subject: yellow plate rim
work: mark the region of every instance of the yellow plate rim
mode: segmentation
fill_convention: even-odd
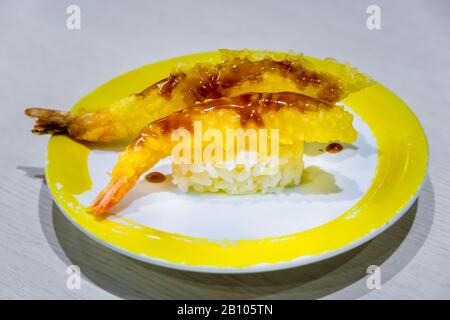
[[[49,141],[47,158],[46,175],[50,191],[63,214],[82,232],[109,248],[136,259],[161,266],[184,270],[217,273],[248,273],[283,269],[308,264],[332,257],[363,244],[384,231],[398,220],[414,203],[424,183],[428,167],[428,145],[424,131],[416,117],[404,102],[379,83],[350,96],[343,101],[370,126],[377,140],[379,150],[378,167],[371,187],[357,204],[339,217],[319,227],[295,234],[279,237],[231,242],[218,242],[169,233],[151,229],[145,230],[111,221],[103,222],[96,221],[76,200],[74,196],[89,187],[88,183],[79,177],[87,174],[80,169],[87,170],[86,160],[89,151],[86,147],[63,136],[53,136]],[[176,58],[147,65],[119,76],[99,87],[78,102],[74,108],[91,104],[97,100],[105,103],[105,93],[114,89],[113,99],[137,90],[168,73],[180,62],[218,60],[218,52],[206,52]],[[393,186],[393,197],[388,197],[385,188]],[[126,235],[118,235],[114,232],[107,232],[117,228]],[[337,234],[335,227],[343,229]]]

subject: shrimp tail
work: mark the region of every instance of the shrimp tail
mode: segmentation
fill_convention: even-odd
[[[73,118],[69,111],[68,112],[57,110],[41,108],[29,108],[25,110],[25,114],[30,117],[37,119],[35,124],[31,131],[35,134],[41,135],[42,134],[67,133],[67,129]]]
[[[169,155],[172,149],[172,142],[169,134],[162,133],[162,129],[159,125],[151,124],[148,127],[144,128],[136,139],[130,143],[126,149],[121,154],[111,174],[111,178],[107,186],[102,190],[91,204],[89,210],[93,214],[99,216],[106,214],[108,210],[120,201],[133,187],[137,182],[142,174],[151,168],[161,160]]]
[[[112,179],[105,188],[96,198],[90,206],[92,213],[98,216],[105,214],[107,211],[123,198],[123,197],[135,184],[135,179],[130,179],[124,176],[120,177],[116,177]]]

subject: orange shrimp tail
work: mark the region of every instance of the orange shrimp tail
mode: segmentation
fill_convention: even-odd
[[[126,177],[119,177],[117,178],[113,178],[103,190],[95,199],[91,206],[92,213],[98,216],[103,215],[112,207],[122,199],[125,195],[135,184],[135,180],[131,181]]]
[[[63,133],[67,133],[67,128],[72,120],[71,113],[58,110],[47,109],[41,108],[29,108],[24,111],[26,115],[37,119],[35,125],[31,131],[35,134],[44,134]]]

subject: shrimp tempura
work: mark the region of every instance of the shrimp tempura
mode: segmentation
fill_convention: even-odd
[[[111,179],[109,183],[92,204],[93,212],[98,215],[102,215],[123,198],[126,193],[132,188],[142,174],[153,167],[161,159],[170,155],[175,142],[170,138],[174,130],[182,128],[189,131],[193,130],[194,121],[201,121],[205,130],[212,128],[222,131],[232,129],[253,127],[257,128],[278,129],[280,142],[284,145],[293,145],[307,141],[326,142],[338,140],[345,143],[353,143],[358,135],[352,125],[353,116],[345,111],[343,107],[313,99],[300,94],[283,92],[281,93],[260,93],[246,94],[230,98],[223,98],[208,100],[184,109],[152,123],[143,129],[134,141],[130,143],[126,149],[120,156],[112,172]]]
[[[32,131],[37,134],[54,133],[66,133],[75,140],[86,141],[109,141],[136,136],[142,128],[149,123],[196,103],[211,99],[236,96],[248,92],[281,92],[286,91],[300,93],[328,103],[334,103],[340,101],[351,93],[368,86],[372,83],[369,78],[348,65],[339,63],[332,59],[318,60],[310,60],[299,54],[277,54],[269,52],[232,51],[222,50],[222,59],[220,63],[200,63],[188,68],[180,68],[164,79],[151,85],[140,93],[132,94],[97,112],[91,112],[81,109],[70,112],[37,108],[26,109],[26,114],[38,119]]]

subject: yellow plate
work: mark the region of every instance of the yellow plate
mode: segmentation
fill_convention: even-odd
[[[281,234],[277,230],[273,231],[274,236],[241,238],[201,237],[159,230],[128,218],[97,220],[86,211],[81,197],[98,187],[93,176],[98,167],[88,163],[93,152],[86,146],[63,136],[52,136],[48,148],[46,175],[50,190],[60,209],[75,226],[99,242],[119,252],[146,262],[174,268],[197,271],[225,273],[257,272],[287,268],[315,262],[338,254],[360,245],[384,231],[405,213],[417,197],[427,172],[428,150],[426,138],[420,123],[405,103],[380,83],[349,96],[344,102],[369,130],[375,141],[375,164],[370,174],[370,182],[364,192],[351,201],[351,207],[327,220],[300,231]],[[220,57],[216,51],[181,57],[144,66],[116,78],[101,86],[79,101],[74,108],[81,106],[92,109],[106,105],[131,93],[140,91],[148,85],[166,76],[180,63],[191,63],[210,60],[216,60]],[[334,207],[318,200],[324,198],[311,198],[316,210],[331,211]],[[214,212],[204,227],[214,230],[219,222],[214,227]],[[241,220],[233,218],[229,225],[243,224]],[[281,203],[279,212],[273,212],[272,217],[284,213]],[[198,203],[198,198],[192,199],[187,195],[185,200]],[[290,209],[297,204],[290,202]],[[260,196],[254,201],[262,201]],[[176,213],[166,212],[168,216]],[[262,228],[262,235],[267,230]],[[249,225],[250,230],[255,226]]]

